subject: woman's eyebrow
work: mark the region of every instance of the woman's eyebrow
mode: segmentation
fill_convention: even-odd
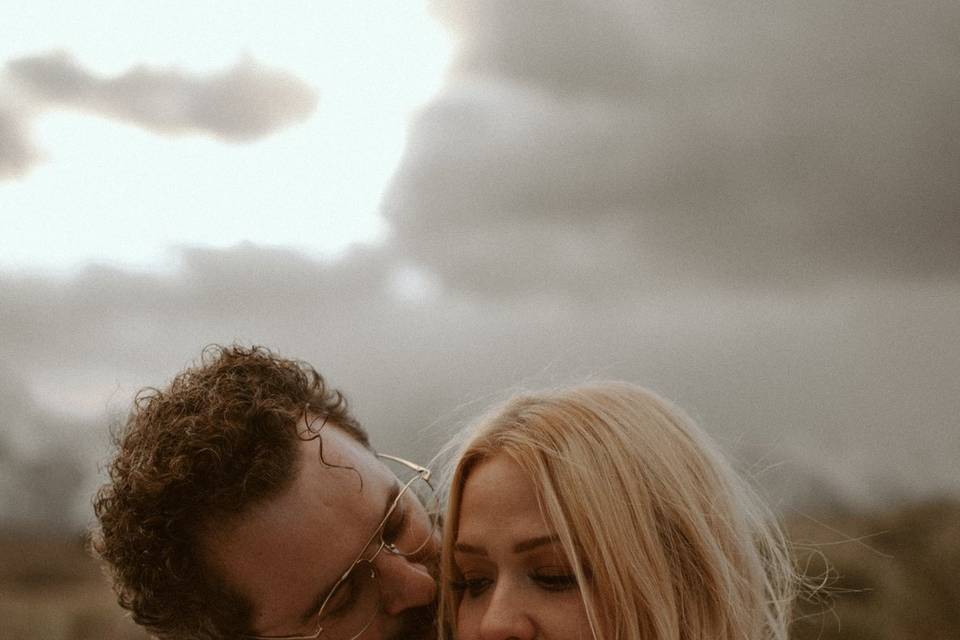
[[[516,544],[513,549],[514,553],[521,553],[549,544],[559,542],[559,538],[555,533],[550,535],[540,536],[522,541]]]
[[[538,548],[538,547],[559,542],[559,538],[555,533],[550,535],[540,536],[523,540],[515,544],[512,550],[515,553],[523,553]],[[458,542],[454,546],[454,550],[457,552],[474,555],[487,556],[488,554],[485,548]]]

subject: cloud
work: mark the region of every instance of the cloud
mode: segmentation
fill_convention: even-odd
[[[956,277],[960,270],[960,125],[954,115],[960,107],[960,57],[945,26],[960,18],[956,3],[925,0],[906,13],[890,3],[814,2],[714,4],[700,0],[639,5],[632,2],[594,3],[576,0],[554,3],[440,2],[438,12],[457,32],[462,46],[446,87],[416,118],[404,157],[382,205],[401,247],[453,287],[495,295],[555,290],[583,296],[603,284],[630,289],[708,282],[716,286],[820,286],[843,277]]]
[[[55,107],[72,109],[133,124],[162,135],[208,134],[228,142],[249,142],[306,119],[314,112],[318,99],[315,90],[288,73],[264,66],[247,57],[229,69],[206,75],[193,74],[177,68],[158,69],[140,65],[116,77],[103,78],[84,68],[66,53],[58,52],[9,60],[0,81],[0,89],[4,95],[19,95],[20,108],[0,107],[0,179],[22,176],[37,159],[29,135],[29,120],[45,109]]]
[[[3,412],[3,429],[0,433],[0,510],[5,526],[70,528],[83,523],[87,510],[83,504],[83,483],[92,481],[96,474],[89,455],[93,441],[90,425],[84,425],[80,428],[69,420],[44,411],[31,397],[29,389],[22,378],[7,368],[0,366],[0,406]]]
[[[585,378],[621,378],[650,385],[686,408],[729,450],[748,460],[785,465],[760,477],[772,493],[794,500],[880,501],[896,496],[960,490],[954,462],[960,454],[960,397],[953,391],[960,372],[960,343],[956,339],[956,317],[960,316],[960,285],[953,281],[848,282],[818,291],[733,290],[711,287],[655,293],[620,290],[581,300],[547,293],[499,299],[442,291],[420,301],[389,294],[396,257],[387,250],[358,249],[335,262],[317,262],[291,251],[246,245],[227,250],[182,249],[177,271],[154,275],[95,266],[66,279],[0,273],[0,361],[6,365],[0,383],[0,426],[5,444],[29,440],[42,452],[57,434],[87,433],[96,445],[70,447],[84,474],[96,468],[106,428],[125,412],[137,388],[162,384],[199,355],[202,345],[235,341],[270,345],[285,355],[307,359],[348,396],[380,449],[427,460],[456,428],[511,390],[579,382]],[[21,453],[6,467],[18,473],[43,456]],[[88,496],[78,494],[78,513],[86,513]]]
[[[437,10],[459,35],[462,49],[443,91],[417,115],[404,156],[383,206],[395,233],[386,246],[357,248],[335,262],[315,262],[293,251],[244,245],[225,250],[182,248],[175,271],[147,274],[93,265],[67,278],[0,272],[0,389],[0,416],[26,415],[52,432],[72,429],[60,414],[78,415],[99,434],[142,385],[161,385],[212,342],[256,342],[309,361],[347,394],[381,450],[427,459],[454,428],[512,389],[566,384],[588,378],[623,378],[649,385],[688,409],[727,449],[780,467],[760,479],[787,500],[863,501],[958,490],[960,351],[955,318],[960,317],[958,190],[957,52],[949,25],[956,24],[956,4],[926,0],[901,13],[890,4],[682,1],[662,4],[559,2],[443,2]],[[112,80],[99,79],[66,59],[45,56],[23,65],[38,100],[126,119],[166,132],[210,129],[179,124],[184,99],[157,109],[139,82],[176,73],[135,70]],[[423,297],[390,293],[411,263],[432,269],[446,283]]]
[[[27,169],[36,159],[36,155],[25,133],[22,119],[7,111],[0,109],[0,179],[18,177],[26,173]]]
[[[292,337],[305,340],[328,324],[339,322],[336,308],[371,305],[385,294],[391,266],[387,256],[359,246],[335,263],[317,262],[291,250],[242,244],[228,250],[183,247],[175,251],[178,268],[168,273],[134,272],[92,264],[69,278],[58,279],[35,275],[0,274],[0,325],[6,337],[0,353],[35,370],[93,367],[99,353],[116,353],[116,339],[124,343],[122,363],[112,362],[110,368],[130,371],[161,370],[179,366],[193,357],[198,345],[237,339],[266,340],[271,344],[284,344]],[[157,362],[155,368],[144,369],[142,362],[155,361],[155,344],[182,345]]]
[[[47,55],[21,58],[8,62],[7,69],[12,78],[31,91],[46,104],[72,107],[102,116],[124,120],[158,133],[169,134],[203,132],[231,141],[247,141],[264,136],[282,127],[306,119],[316,107],[317,97],[312,89],[290,74],[262,66],[250,59],[243,60],[233,67],[218,73],[202,76],[175,69],[156,69],[140,65],[117,77],[103,79],[84,69],[65,53],[52,53]]]
[[[27,172],[30,166],[39,159],[38,155],[29,138],[28,125],[30,116],[25,100],[9,87],[4,87],[4,77],[0,73],[0,180],[19,177]]]

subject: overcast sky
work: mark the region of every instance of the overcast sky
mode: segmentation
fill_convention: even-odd
[[[653,387],[686,408],[788,505],[808,500],[872,501],[960,489],[960,213],[960,60],[957,3],[758,2],[492,1],[380,2],[302,3],[225,14],[212,3],[166,3],[154,12],[119,2],[96,11],[39,2],[0,19],[0,388],[0,445],[1,513],[24,520],[83,524],[107,426],[126,410],[137,387],[165,382],[210,342],[258,342],[310,361],[349,396],[382,449],[427,458],[459,424],[511,390],[597,378],[625,378]]]

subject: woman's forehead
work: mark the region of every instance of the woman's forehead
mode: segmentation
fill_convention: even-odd
[[[509,531],[518,533],[545,530],[547,526],[538,501],[534,483],[523,469],[506,455],[496,455],[480,462],[471,470],[464,483],[460,503],[458,532],[461,536],[482,538],[490,531]]]

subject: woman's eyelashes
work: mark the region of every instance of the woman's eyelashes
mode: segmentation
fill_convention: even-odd
[[[566,570],[546,569],[528,574],[531,580],[543,588],[550,591],[564,591],[578,587],[576,576]]]
[[[560,592],[578,588],[576,576],[567,570],[554,568],[545,568],[532,570],[526,574],[527,579],[538,588],[552,592]],[[477,597],[483,594],[488,588],[494,584],[494,579],[486,575],[476,575],[467,573],[461,579],[451,581],[450,586],[455,593],[464,594],[470,597]]]
[[[486,577],[464,576],[462,579],[451,581],[450,586],[454,593],[471,597],[478,597],[492,584],[492,580]]]

